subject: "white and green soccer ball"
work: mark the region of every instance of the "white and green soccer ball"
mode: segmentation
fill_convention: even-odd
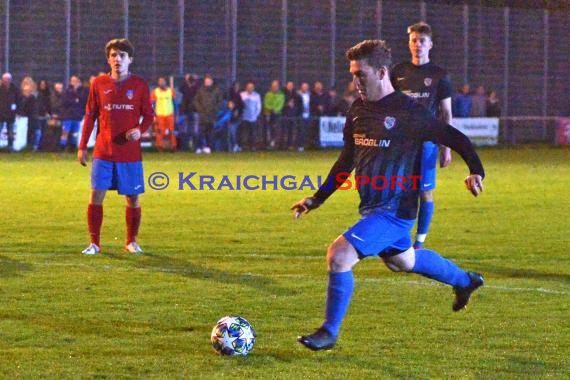
[[[240,355],[244,356],[249,354],[255,343],[256,333],[251,324],[245,318],[238,316],[227,316],[220,319],[213,328],[211,335],[211,342],[214,349],[218,354],[223,355],[235,356]]]

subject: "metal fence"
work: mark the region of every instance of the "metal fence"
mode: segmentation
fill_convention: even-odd
[[[11,71],[18,79],[28,74],[36,78],[67,81],[71,74],[88,75],[107,69],[101,47],[112,37],[127,36],[134,42],[136,50],[134,71],[153,81],[159,75],[181,76],[184,72],[210,73],[227,86],[234,80],[256,79],[262,92],[272,79],[314,82],[318,80],[341,90],[350,79],[344,55],[346,49],[362,39],[379,37],[388,40],[393,49],[394,61],[408,60],[406,26],[421,19],[433,24],[434,34],[433,60],[450,72],[457,88],[464,83],[481,84],[496,90],[502,101],[503,115],[559,116],[569,114],[570,80],[567,61],[570,54],[570,44],[559,43],[558,37],[570,33],[570,18],[566,10],[524,7],[525,2],[389,0],[334,0],[322,1],[300,0],[201,0],[170,0],[159,2],[152,0],[0,0],[0,16],[4,21],[4,33],[0,37],[4,70]],[[493,4],[524,4],[513,8]]]

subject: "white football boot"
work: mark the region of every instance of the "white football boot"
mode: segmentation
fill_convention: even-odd
[[[132,242],[125,246],[125,250],[131,253],[138,254],[142,254],[143,252],[142,248],[139,246],[137,242]]]
[[[82,254],[89,255],[95,255],[101,252],[100,247],[93,243],[91,243],[87,248],[82,251]]]

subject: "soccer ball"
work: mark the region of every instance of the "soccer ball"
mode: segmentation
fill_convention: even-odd
[[[227,316],[220,319],[213,328],[211,335],[211,342],[214,349],[219,355],[229,355],[233,356],[240,355],[245,356],[252,350],[255,343],[256,333],[252,326],[245,318],[238,316]]]

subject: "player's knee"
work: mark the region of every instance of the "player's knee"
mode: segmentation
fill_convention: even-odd
[[[133,196],[126,196],[126,200],[129,207],[134,208],[139,207],[140,205],[138,194]]]
[[[106,191],[94,190],[91,192],[90,200],[90,204],[101,205],[102,205],[105,197]]]
[[[395,272],[402,272],[403,270],[398,266],[389,261],[387,258],[382,258],[383,261],[386,266],[390,271]]]
[[[404,252],[397,255],[386,257],[382,257],[385,264],[391,271],[396,272],[411,272],[415,265],[415,253],[412,247]]]
[[[334,241],[328,248],[327,253],[327,261],[329,272],[342,272],[350,270],[359,260],[358,255],[355,249],[342,235]]]

